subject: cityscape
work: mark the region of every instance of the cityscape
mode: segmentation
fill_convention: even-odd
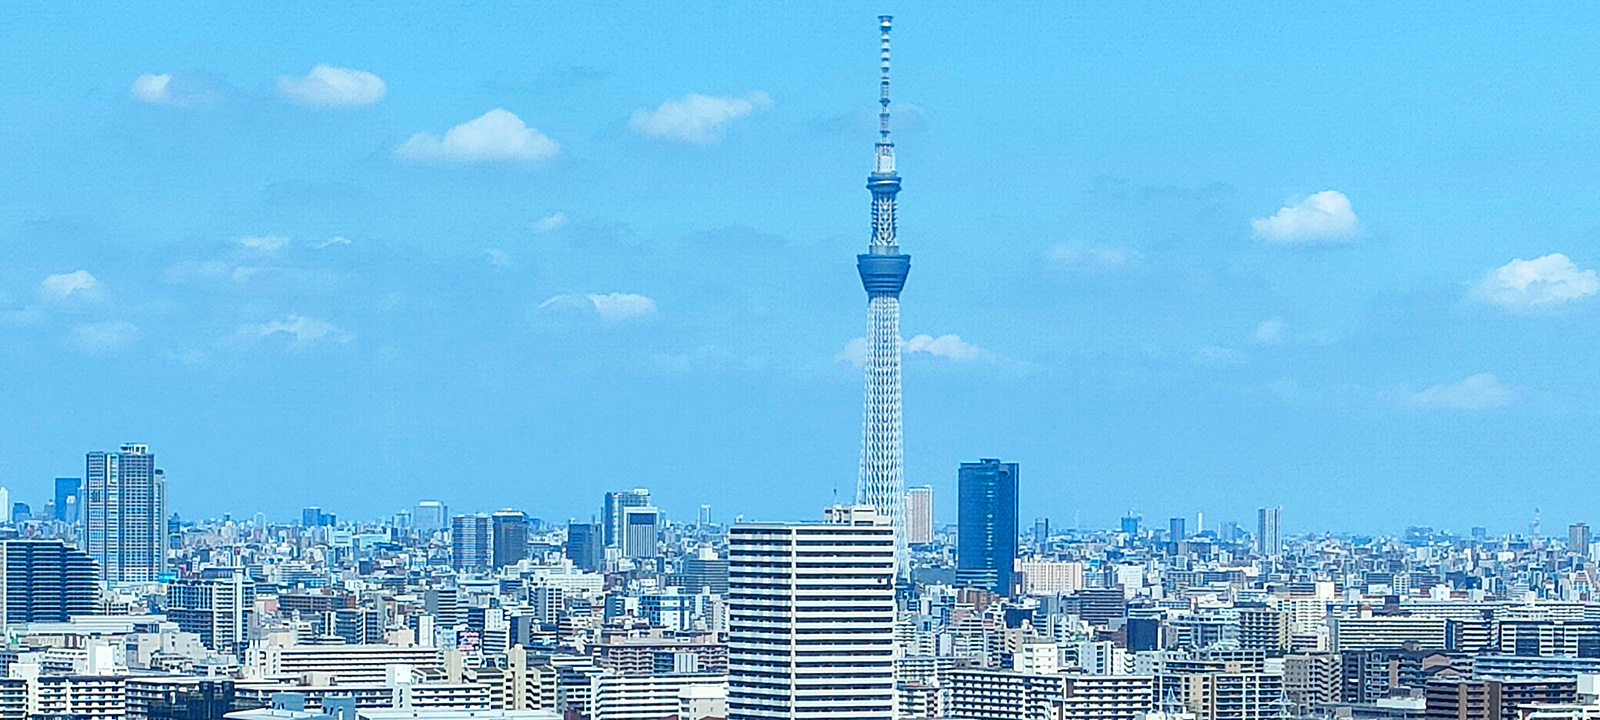
[[[1515,531],[1492,530],[1524,511],[1510,499],[1550,465],[1528,449],[1528,479],[1509,473],[1492,489],[1464,482],[1427,491],[1438,508],[1409,508],[1398,493],[1344,493],[1335,511],[1292,489],[1298,477],[1228,484],[1202,510],[1182,486],[1213,482],[1202,473],[1172,480],[1171,496],[1147,496],[1130,485],[1097,489],[1127,508],[1108,526],[1079,518],[1088,493],[1000,443],[943,448],[961,458],[930,481],[913,442],[935,373],[922,356],[978,358],[1012,377],[1039,378],[1037,368],[960,340],[901,330],[922,312],[911,266],[959,268],[976,249],[925,245],[901,230],[900,193],[921,187],[913,156],[929,111],[900,99],[900,68],[937,59],[898,52],[909,13],[850,18],[856,85],[829,87],[870,111],[871,123],[843,122],[859,169],[857,239],[831,249],[830,271],[857,283],[846,322],[866,325],[829,369],[848,368],[860,403],[827,411],[848,421],[849,448],[822,448],[804,435],[805,452],[859,457],[856,476],[795,484],[779,467],[700,467],[702,486],[597,470],[618,434],[594,430],[595,445],[562,448],[579,461],[543,466],[527,447],[541,443],[471,414],[422,420],[361,478],[332,478],[313,469],[264,488],[229,475],[185,477],[186,455],[209,450],[134,435],[23,463],[61,468],[52,478],[5,470],[0,503],[0,720],[474,720],[1600,720],[1600,552],[1581,504],[1530,510]],[[387,152],[406,163],[543,162],[558,146],[502,107],[442,134],[417,133]],[[1501,304],[1542,322],[1573,318],[1548,308],[1600,293],[1595,274],[1557,253],[1491,271],[1467,302]],[[355,333],[306,315],[244,326],[202,349],[162,348],[169,365],[215,369],[217,355],[279,342],[290,365],[319,347],[354,353]],[[734,99],[692,94],[629,118],[629,132],[705,148],[723,139],[727,123],[767,110],[773,98],[754,92]],[[1414,411],[1474,412],[1555,401],[1485,373],[1420,389],[1336,392]],[[1251,222],[1260,242],[1330,244],[1370,238],[1343,193],[1325,189]],[[658,313],[657,301],[635,293],[569,293],[538,301],[522,321],[554,338]],[[489,435],[540,468],[525,478],[470,474],[386,478],[382,469],[421,453],[450,455],[456,433]],[[37,328],[127,302],[85,270],[47,276],[38,302],[0,316],[0,329]],[[389,87],[372,72],[318,64],[306,78],[280,77],[273,90],[287,103],[324,108],[377,105]],[[162,282],[236,284],[302,266],[265,260],[290,246],[288,237],[249,236],[240,251],[261,265],[174,264]],[[146,106],[211,106],[234,88],[166,74],[141,74],[123,94]],[[261,434],[260,449],[277,453],[325,427],[388,422],[322,405],[313,397],[275,399],[293,416],[340,415]],[[69,341],[94,358],[134,347],[145,331],[108,321],[75,325]],[[1059,245],[1054,254],[1100,272],[1144,258],[1136,249]],[[1461,527],[1410,523],[1387,532],[1317,527],[1348,517],[1437,516],[1440,507]],[[1254,325],[1252,348],[1334,345],[1273,318]],[[95,427],[148,391],[194,399],[179,384],[151,391],[129,382],[129,393],[64,420]],[[755,415],[779,416],[811,398],[778,391],[741,399]],[[35,426],[6,416],[6,452],[38,454]],[[1234,368],[1249,362],[1243,349],[1201,347],[1194,366]],[[667,407],[643,409],[664,416],[660,452],[696,438]],[[705,275],[756,272],[744,248],[705,263]],[[3,378],[0,391],[30,394],[49,370],[31,367]],[[1301,402],[1309,391],[1293,383],[1250,387],[1251,396]],[[1478,502],[1506,505],[1492,523],[1456,509]],[[603,377],[567,390],[576,399],[612,393]],[[558,231],[569,220],[561,211],[535,220],[532,235]],[[526,261],[492,249],[485,262],[499,273]],[[755,366],[707,351],[719,375]],[[951,402],[939,411],[979,426],[990,420]],[[228,404],[201,424],[249,422]],[[394,296],[392,308],[426,313],[428,305]],[[381,362],[409,362],[400,348],[375,350]],[[586,512],[538,499],[580,497]],[[1180,441],[1138,454],[1190,453]],[[287,374],[245,380],[275,390]],[[577,419],[585,410],[555,403],[553,414]],[[682,357],[653,356],[682,377]],[[471,384],[437,367],[440,385]],[[746,492],[778,499],[745,508]],[[337,235],[317,252],[356,242]],[[780,288],[760,303],[794,300]],[[143,432],[170,438],[158,420]],[[447,328],[438,343],[463,342]]]

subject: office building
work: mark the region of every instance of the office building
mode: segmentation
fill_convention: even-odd
[[[621,547],[623,556],[630,558],[654,558],[657,554],[657,542],[659,527],[659,513],[655,507],[647,506],[632,506],[624,508],[624,530]]]
[[[863,440],[856,502],[875,507],[896,531],[899,579],[909,579],[904,502],[900,313],[899,296],[909,272],[910,256],[900,252],[897,236],[896,199],[901,186],[890,129],[890,17],[883,15],[880,19],[880,135],[875,147],[875,162],[866,184],[872,196],[871,214],[872,234],[867,253],[857,255],[859,275],[868,297],[868,326],[865,348],[865,396],[863,418]]]
[[[567,535],[564,545],[564,553],[576,568],[587,571],[598,571],[604,562],[604,548],[601,525],[594,523],[579,523],[574,521],[568,524]]]
[[[1258,509],[1258,530],[1256,538],[1256,551],[1264,557],[1277,558],[1282,554],[1281,517],[1281,508],[1276,507]]]
[[[934,531],[934,497],[933,488],[929,486],[911,488],[907,491],[905,505],[907,517],[907,543],[913,545],[919,545],[932,542]]]
[[[96,562],[105,580],[112,583],[156,581],[164,570],[168,538],[166,485],[164,475],[156,466],[155,455],[143,444],[125,444],[116,452],[94,451],[86,455],[84,548]]]
[[[1018,463],[1001,463],[998,459],[983,459],[978,462],[961,463],[959,470],[957,568],[957,584],[986,588],[998,594],[1009,594],[1012,582],[1012,572],[1017,556],[1018,534]]]
[[[201,643],[208,649],[225,653],[241,653],[249,644],[249,636],[255,597],[255,583],[244,572],[232,572],[223,577],[183,578],[167,583],[167,615],[182,631],[199,634]]]
[[[492,528],[492,565],[497,568],[516,564],[528,556],[528,544],[529,522],[525,514],[517,510],[505,509],[493,514],[491,518]]]
[[[480,513],[473,515],[458,515],[451,519],[451,566],[458,570],[483,570],[491,568],[492,554],[492,522],[489,516]]]
[[[324,511],[319,507],[313,506],[302,509],[301,527],[305,528],[334,527],[337,523],[336,515]]]
[[[73,477],[63,477],[54,479],[54,519],[64,522],[74,523],[79,520],[79,511],[81,503],[81,493],[82,479]]]
[[[679,586],[691,594],[704,591],[719,596],[726,596],[729,588],[729,559],[718,557],[715,550],[707,545],[697,549],[694,554],[683,559],[677,581]]]
[[[1580,522],[1569,525],[1567,552],[1581,556],[1588,556],[1591,542],[1591,530],[1587,523]]]
[[[446,529],[448,525],[448,509],[441,501],[426,500],[418,503],[413,514],[413,525],[421,533],[426,535]]]
[[[730,577],[727,607],[729,671],[728,719],[753,720],[758,718],[888,720],[894,716],[895,530],[872,506],[829,507],[824,523],[735,524],[729,531]]]
[[[0,628],[18,623],[47,622],[66,622],[72,615],[94,615],[98,589],[98,570],[88,554],[57,540],[8,540],[0,544]]]
[[[1119,528],[1121,532],[1132,537],[1137,537],[1140,533],[1142,518],[1143,517],[1130,513],[1121,518],[1119,524]]]
[[[621,548],[624,542],[625,514],[626,508],[650,506],[649,490],[642,488],[624,492],[609,492],[605,494],[602,510],[602,524],[604,528],[604,546]]]
[[[1182,517],[1174,517],[1169,519],[1168,541],[1173,542],[1181,542],[1187,539],[1186,524],[1186,519]]]

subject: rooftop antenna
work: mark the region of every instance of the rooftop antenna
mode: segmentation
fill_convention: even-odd
[[[892,15],[879,16],[880,34],[880,62],[881,68],[880,91],[880,139],[877,144],[875,172],[883,174],[891,174],[895,172],[895,162],[890,125],[890,65],[891,61],[890,36],[892,25]]]

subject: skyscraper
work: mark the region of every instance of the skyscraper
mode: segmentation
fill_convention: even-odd
[[[934,497],[933,488],[929,486],[909,488],[906,495],[906,508],[907,517],[906,534],[908,544],[925,544],[932,541],[934,525],[933,514],[933,503]]]
[[[155,457],[144,444],[123,444],[118,452],[93,451],[86,455],[85,494],[85,547],[109,583],[155,581],[164,568],[168,534],[166,525],[167,503],[164,474],[155,465]]]
[[[11,540],[0,543],[0,628],[13,623],[42,622],[65,622],[73,615],[94,615],[98,588],[97,581],[98,569],[89,555],[58,540]]]
[[[650,505],[650,497],[648,489],[638,488],[627,492],[609,492],[605,494],[602,512],[602,523],[604,527],[603,541],[606,547],[623,547],[623,536],[625,507],[641,507]]]
[[[429,534],[445,529],[448,524],[448,509],[441,501],[425,500],[418,503],[414,513],[414,526],[420,533]]]
[[[870,506],[828,508],[824,523],[735,524],[729,531],[728,656],[729,669],[728,720],[754,720],[758,718],[884,720],[894,717],[894,643],[896,551],[895,529]]]
[[[80,498],[82,479],[73,477],[61,477],[54,480],[54,512],[56,520],[70,523],[79,521],[78,512],[81,502]]]
[[[492,514],[492,547],[493,567],[502,567],[516,564],[528,556],[528,519],[524,513],[510,509],[505,509]]]
[[[857,503],[875,506],[895,530],[899,578],[909,578],[904,510],[901,378],[901,341],[899,327],[899,296],[909,272],[910,256],[900,253],[896,233],[896,197],[901,185],[896,169],[894,146],[890,134],[890,16],[880,16],[880,136],[875,147],[875,162],[866,184],[872,195],[872,234],[867,253],[858,255],[858,272],[868,296],[869,321],[866,340],[863,436]]]
[[[566,557],[573,563],[574,567],[588,571],[594,571],[599,569],[604,558],[604,547],[601,541],[601,529],[597,523],[580,523],[572,520],[568,525],[566,542],[564,548]]]
[[[1187,539],[1186,522],[1186,518],[1180,517],[1174,517],[1169,519],[1169,542],[1180,542]]]
[[[1256,548],[1258,553],[1264,557],[1275,558],[1280,556],[1282,551],[1282,543],[1280,523],[1281,507],[1271,507],[1258,509],[1258,530],[1256,538]]]
[[[492,560],[492,535],[491,520],[489,516],[480,513],[473,515],[458,515],[451,519],[451,566],[458,570],[481,570],[489,568]]]
[[[1587,523],[1580,522],[1569,525],[1568,552],[1582,556],[1588,556],[1591,541],[1591,531]]]
[[[624,508],[623,527],[621,548],[623,556],[631,558],[654,558],[657,554],[657,541],[659,526],[659,512],[654,506],[631,506]]]
[[[1018,545],[1018,463],[1003,463],[997,459],[982,459],[977,462],[961,464],[959,468],[958,506],[957,583],[986,588],[998,594],[1009,594]]]

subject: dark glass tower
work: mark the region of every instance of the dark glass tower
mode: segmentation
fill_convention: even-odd
[[[1009,592],[1018,547],[1018,463],[1003,463],[997,459],[982,459],[977,462],[961,464],[959,470],[958,557],[957,584],[987,588],[1001,595]]]
[[[43,622],[65,622],[73,615],[94,615],[98,591],[96,562],[87,554],[56,540],[10,540],[0,543],[0,627],[14,623]]]

